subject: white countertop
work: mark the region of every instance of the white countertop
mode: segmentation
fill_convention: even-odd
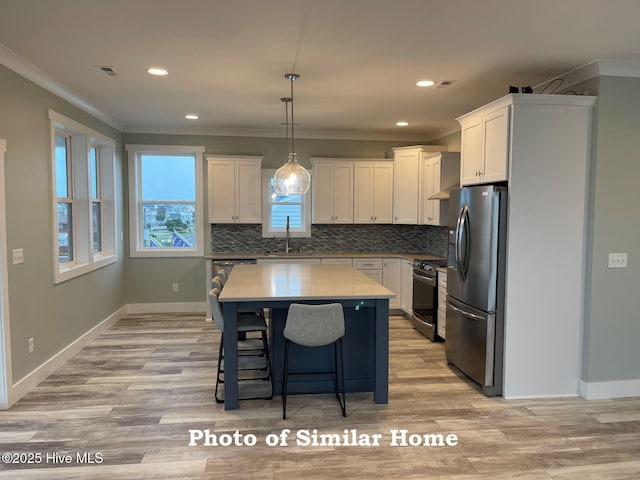
[[[346,265],[312,264],[242,264],[234,267],[220,295],[220,302],[237,301],[292,300],[331,300],[354,299],[379,299],[396,297],[393,292],[362,273]]]

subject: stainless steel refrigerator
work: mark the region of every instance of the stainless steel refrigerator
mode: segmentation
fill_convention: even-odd
[[[445,350],[448,363],[453,365],[478,384],[487,396],[502,395],[504,344],[504,299],[507,223],[507,187],[492,185],[482,185],[451,190],[449,204],[449,236],[446,333]]]

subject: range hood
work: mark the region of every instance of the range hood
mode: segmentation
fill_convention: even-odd
[[[460,187],[457,185],[441,191],[429,197],[428,196],[428,200],[448,200],[450,191],[451,190]]]

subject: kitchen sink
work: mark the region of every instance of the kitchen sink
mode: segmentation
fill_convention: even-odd
[[[265,255],[269,257],[299,257],[312,256],[313,254],[314,253],[301,251],[295,252],[296,251],[287,253],[281,252],[266,252]]]

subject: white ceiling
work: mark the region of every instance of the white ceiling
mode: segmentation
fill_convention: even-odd
[[[506,94],[509,86],[536,85],[600,58],[640,60],[640,0],[56,0],[0,0],[0,44],[54,78],[123,132],[222,134],[245,133],[284,135],[284,106],[279,99],[289,93],[289,84],[283,74],[294,71],[302,76],[295,84],[296,136],[338,136],[389,139],[418,138],[429,140],[456,128],[455,117]],[[414,86],[418,79],[452,80],[450,87],[421,89]],[[144,71],[151,65],[165,66],[170,72],[166,78],[151,77]],[[111,65],[118,75],[113,78],[98,70],[97,65]],[[199,113],[199,121],[184,120],[185,113]],[[410,125],[401,129],[394,124],[405,119]]]

